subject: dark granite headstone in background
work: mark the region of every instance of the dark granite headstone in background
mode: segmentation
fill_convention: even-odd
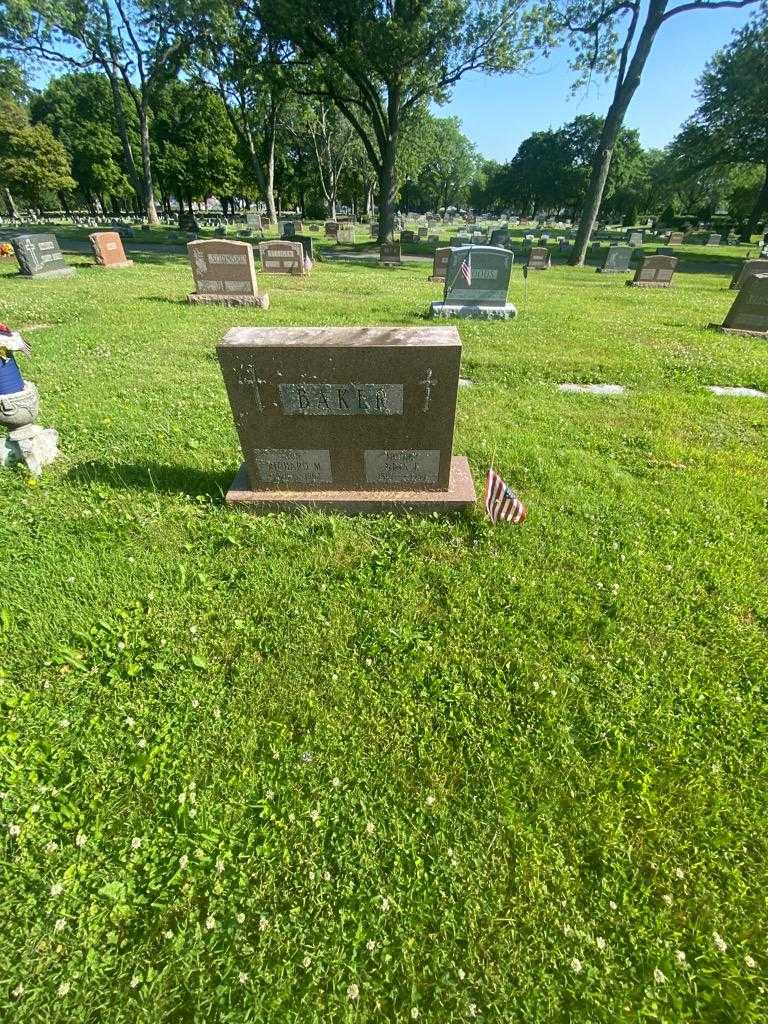
[[[671,283],[678,261],[676,257],[661,255],[645,256],[635,273],[634,280],[627,282],[627,286],[638,287],[669,287]]]
[[[768,273],[763,274],[753,274],[745,279],[722,325],[712,325],[728,333],[762,337],[768,337]]]
[[[282,273],[300,276],[305,275],[304,249],[301,243],[294,240],[280,240],[276,241],[267,241],[259,243],[259,254],[262,271],[266,273]]]
[[[14,237],[11,241],[20,269],[22,276],[38,278],[57,276],[70,276],[74,275],[74,269],[66,264],[54,234],[24,234]]]
[[[401,243],[412,243],[416,240],[416,236],[412,230],[403,230],[400,234],[400,239]]]
[[[545,247],[531,247],[527,263],[528,270],[546,270],[551,268],[551,257],[549,249]]]
[[[632,247],[638,247],[642,246],[643,242],[643,233],[638,231],[634,231],[630,233],[628,241],[628,245]]]
[[[624,273],[628,272],[630,263],[634,250],[632,247],[623,245],[612,245],[607,249],[604,267],[597,268],[597,272],[608,273]]]
[[[505,246],[509,243],[510,233],[508,227],[499,227],[491,231],[489,244],[492,246]]]
[[[741,267],[734,274],[730,286],[731,289],[739,289],[747,278],[754,274],[758,273],[763,274],[768,273],[768,259],[753,259],[751,260],[746,260]]]
[[[506,301],[514,256],[507,250],[496,247],[471,245],[451,249],[446,270],[443,301],[431,303],[431,311],[433,316],[446,316],[496,318],[510,318],[516,315],[516,308]]]
[[[290,240],[301,244],[304,250],[304,258],[314,262],[313,240],[311,236],[300,234],[294,234]]]
[[[451,247],[442,247],[435,250],[433,261],[433,266],[432,273],[429,278],[430,281],[444,281],[446,276],[447,269],[451,251]]]
[[[217,351],[245,463],[226,499],[231,503],[243,503],[256,511],[312,505],[343,511],[377,511],[395,508],[456,509],[474,504],[474,489],[465,460],[451,456],[462,343],[455,328],[236,328],[227,332]]]
[[[705,243],[706,246],[720,246],[722,237],[721,234],[715,233],[710,234]]]
[[[401,246],[400,242],[392,242],[390,243],[382,243],[380,247],[379,261],[382,265],[391,266],[398,266],[402,264],[401,253]]]
[[[324,237],[336,239],[338,232],[339,225],[337,221],[327,221],[324,225]]]

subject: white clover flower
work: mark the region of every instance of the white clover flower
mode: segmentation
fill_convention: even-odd
[[[192,819],[196,818],[197,814],[198,813],[196,808],[194,807],[190,807],[189,811],[189,815]]]
[[[138,987],[140,983],[140,978],[134,975],[130,981],[130,986],[133,990]]]
[[[259,921],[259,929],[262,933],[267,929],[269,925],[269,921],[266,917],[262,915]]]
[[[668,906],[672,906],[673,900],[671,894],[662,894],[662,901]]]
[[[58,850],[58,844],[54,841],[49,841],[44,848],[44,852],[48,855],[52,855],[54,853]]]
[[[57,897],[61,895],[63,891],[64,887],[62,883],[58,882],[52,884],[50,888],[50,893],[51,897]]]
[[[757,964],[755,960],[751,956],[747,954],[744,958],[745,965],[750,969],[756,968]]]
[[[182,791],[178,796],[178,803],[183,806],[185,804],[187,797],[186,791]]]
[[[457,972],[457,973],[459,980],[463,981],[466,977],[466,975],[465,971],[461,968],[459,968]]]
[[[238,975],[238,979],[241,984],[246,984],[248,980],[248,973],[241,971]]]
[[[723,953],[727,951],[727,944],[722,938],[716,930],[713,934],[713,941],[715,946],[719,952]]]
[[[78,833],[75,839],[75,845],[79,848],[83,848],[87,842],[87,838],[82,832],[78,832]]]
[[[310,870],[312,871],[309,871],[308,876],[310,881],[314,881],[316,876],[316,874],[314,870]]]
[[[66,919],[60,918],[55,921],[54,927],[54,931],[58,933],[62,931],[66,928],[67,924]]]
[[[656,966],[653,973],[654,982],[657,984],[663,984],[667,981],[666,977],[662,971]]]
[[[305,956],[302,963],[304,968],[307,969],[311,966],[312,961],[310,957],[309,956]]]
[[[40,808],[40,807],[39,803],[35,803],[31,805],[30,810],[33,814],[39,812]]]
[[[359,988],[357,984],[352,983],[348,986],[347,991],[347,995],[350,1000],[357,1000],[359,996]]]
[[[60,999],[64,997],[69,993],[70,989],[70,984],[67,982],[62,982],[57,989],[57,995]]]
[[[418,1019],[419,1013],[418,1007],[411,1007],[410,1013],[411,1019],[414,1020]]]
[[[431,794],[427,796],[425,801],[426,805],[430,807],[434,805],[436,801],[436,799],[434,795]]]
[[[215,866],[216,872],[221,875],[225,869],[225,861],[221,858],[217,858]]]
[[[388,897],[381,897],[381,907],[382,911],[387,912],[390,908],[390,901]]]
[[[323,873],[323,880],[327,882],[331,880],[331,875],[330,871],[326,870]]]
[[[371,835],[375,834],[376,828],[372,822],[368,822],[365,828],[366,834]]]
[[[135,723],[135,719],[131,716],[126,716],[125,720],[125,725],[130,729],[134,728]]]
[[[142,843],[141,837],[133,837],[131,841],[131,850],[137,850],[141,847]]]
[[[675,876],[681,880],[685,878],[685,874],[682,868],[676,867],[674,871]]]
[[[9,835],[13,838],[17,838],[21,832],[21,827],[17,824],[10,824],[8,827],[8,831]]]
[[[197,698],[193,698],[191,701],[191,705],[193,709],[195,709],[199,708],[199,704],[200,704],[199,700]]]
[[[174,935],[173,931],[171,929],[167,929],[163,934],[165,939],[169,940],[173,939]]]
[[[682,964],[686,964],[686,955],[684,951],[680,950],[675,950],[675,957],[678,963]]]
[[[186,869],[189,863],[189,859],[188,855],[184,854],[179,859],[179,867],[182,869]]]
[[[65,729],[69,728],[70,722],[68,719],[64,718],[64,719],[60,720],[59,725],[62,730],[67,730]]]
[[[221,717],[221,710],[217,707],[213,709],[213,715],[214,719],[219,720]]]
[[[269,801],[273,799],[275,795],[273,790],[270,789],[266,791],[265,795],[265,799]]]
[[[477,1016],[478,1011],[476,1003],[469,1003],[468,1010],[469,1016],[473,1018]]]
[[[320,813],[317,809],[313,809],[309,815],[310,818],[313,823],[317,823],[320,818]]]
[[[331,780],[331,784],[333,788],[339,788],[341,784],[339,778],[335,777]]]
[[[611,900],[610,902],[609,900],[609,906],[612,911],[614,911],[617,909],[617,905],[615,901]]]
[[[236,915],[236,919],[237,923],[242,925],[245,921],[246,919],[246,915],[241,912]]]
[[[138,740],[137,746],[141,749],[145,749],[147,745],[147,740],[143,737]]]
[[[21,997],[25,990],[23,983],[19,983],[12,991],[12,996],[17,999]]]
[[[366,943],[366,948],[369,952],[373,952],[376,948],[376,942],[370,938]]]
[[[205,928],[210,931],[215,929],[217,923],[215,917],[210,914],[206,919],[205,924]]]
[[[606,949],[606,941],[603,936],[598,936],[595,940],[595,944],[598,949],[602,951]]]
[[[577,974],[582,972],[583,967],[582,962],[578,958],[574,957],[570,960],[569,965],[573,972]]]

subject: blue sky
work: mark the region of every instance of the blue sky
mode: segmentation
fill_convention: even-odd
[[[569,51],[561,48],[547,60],[538,62],[531,73],[493,78],[476,74],[468,76],[455,87],[451,102],[435,111],[439,116],[454,115],[461,119],[464,133],[472,140],[484,156],[505,162],[513,156],[520,142],[534,131],[558,127],[582,113],[604,114],[611,99],[611,87],[600,80],[587,91],[571,95],[570,88],[574,75],[568,67]],[[671,19],[661,28],[638,90],[630,106],[625,124],[639,131],[642,144],[647,147],[662,147],[671,140],[684,120],[696,108],[693,94],[696,80],[711,55],[730,40],[733,29],[741,27],[750,19],[751,10],[720,10],[685,13]]]

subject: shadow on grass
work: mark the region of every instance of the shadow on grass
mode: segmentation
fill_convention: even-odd
[[[150,461],[131,463],[111,463],[94,460],[79,464],[67,472],[66,480],[78,484],[101,484],[117,489],[139,491],[150,491],[160,494],[183,494],[191,496],[206,496],[218,500],[224,497],[234,477],[234,470],[220,472],[199,469],[187,466],[166,465]]]

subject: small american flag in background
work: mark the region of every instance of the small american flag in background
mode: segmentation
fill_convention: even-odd
[[[527,513],[526,507],[516,494],[512,491],[500,476],[490,467],[487,475],[485,491],[485,505],[487,514],[492,523],[496,524],[500,521],[518,524],[525,520]]]
[[[460,271],[466,281],[468,287],[471,287],[472,280],[471,253],[463,261],[460,267]]]

